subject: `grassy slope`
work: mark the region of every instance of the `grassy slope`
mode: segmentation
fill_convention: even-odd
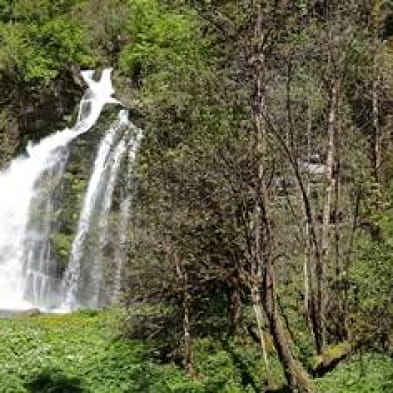
[[[116,392],[139,391],[143,392],[148,390],[139,389],[139,385],[146,385],[144,380],[149,374],[143,370],[148,366],[145,360],[145,353],[140,343],[117,340],[114,335],[107,327],[107,315],[74,314],[65,316],[43,316],[19,319],[12,321],[0,320],[0,392],[62,392],[66,393],[83,392]],[[133,381],[134,386],[130,386],[129,380]]]
[[[222,343],[206,339],[197,342],[196,360],[199,366],[199,378],[197,383],[187,380],[180,369],[174,365],[160,365],[152,363],[148,356],[148,349],[140,342],[117,339],[116,323],[117,315],[113,313],[79,313],[63,316],[42,316],[10,320],[0,320],[0,392],[63,393],[126,393],[218,393],[263,392],[263,380],[264,370],[256,349],[246,342]],[[393,392],[392,378],[393,372],[393,361],[381,356],[365,356],[342,365],[335,371],[317,383],[322,393],[350,393]],[[279,375],[275,375],[274,380],[280,379]],[[278,369],[273,362],[273,370]]]

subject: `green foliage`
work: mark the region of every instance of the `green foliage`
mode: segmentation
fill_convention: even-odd
[[[72,237],[63,233],[59,232],[52,235],[51,240],[52,246],[53,244],[54,251],[59,258],[60,260],[64,262],[64,264],[68,261],[68,257],[71,249],[72,243]]]
[[[387,356],[374,354],[361,354],[352,360],[341,364],[335,371],[324,378],[317,381],[318,392],[323,393],[387,393],[392,391],[393,385],[393,378],[392,369],[393,363],[391,358]]]
[[[2,354],[0,370],[0,392],[24,392],[31,391],[31,386],[38,386],[47,380],[48,388],[42,392],[57,391],[49,389],[64,383],[74,384],[79,381],[80,392],[127,392],[131,384],[144,384],[140,381],[148,377],[150,367],[148,363],[144,363],[146,355],[141,343],[117,340],[114,328],[117,318],[116,313],[109,313],[98,315],[94,313],[84,312],[66,316],[42,316],[26,319],[20,319],[13,321],[0,321],[1,350]],[[149,391],[147,387],[137,391]]]
[[[188,10],[177,7],[175,11],[156,0],[133,0],[128,2],[130,16],[127,25],[127,31],[130,37],[130,42],[123,50],[120,59],[120,65],[124,72],[134,72],[140,68],[145,75],[153,71],[169,72],[173,71],[172,67],[193,63],[200,54],[198,50],[198,41],[202,39],[196,20],[195,15]]]
[[[92,63],[92,58],[89,53],[89,44],[87,32],[81,24],[67,15],[75,4],[75,1],[47,1],[31,2],[20,0],[9,6],[12,12],[8,15],[12,22],[5,20],[0,23],[0,70],[3,74],[24,82],[48,82],[57,76],[60,71],[69,63],[74,62],[84,66]]]
[[[213,123],[212,128],[217,128],[216,133],[224,127],[228,121],[226,116],[219,111],[228,113],[212,100],[207,103],[208,92],[216,89],[213,73],[216,49],[212,49],[211,41],[203,32],[203,25],[200,18],[191,7],[179,6],[173,7],[156,0],[129,1],[129,17],[126,23],[128,42],[120,51],[119,64],[123,76],[141,86],[140,90],[134,92],[144,110],[149,113],[146,128],[155,130],[152,136],[160,139],[159,128],[171,130],[165,142],[171,144],[187,136],[194,136],[202,131],[204,136],[215,135],[207,130],[207,123]]]
[[[195,344],[197,371],[198,376],[195,381],[188,379],[180,368],[172,363],[162,364],[154,363],[149,356],[151,349],[140,341],[118,338],[124,314],[121,310],[113,310],[105,312],[87,311],[67,315],[46,315],[31,317],[23,317],[12,320],[0,320],[0,393],[65,393],[241,393],[265,392],[266,372],[258,348],[247,340],[239,339],[221,341],[208,338],[197,340]],[[393,384],[392,359],[386,356],[371,354],[363,354],[341,364],[336,370],[325,377],[317,380],[318,393],[390,393]],[[269,362],[276,381],[282,381],[282,377],[277,359],[271,357]]]
[[[71,69],[110,64],[119,70],[117,77],[126,101],[134,100],[143,116],[145,134],[137,172],[133,223],[135,230],[129,261],[128,300],[146,302],[143,310],[131,310],[125,335],[148,341],[127,341],[109,332],[119,321],[93,311],[62,317],[49,317],[0,323],[3,358],[0,362],[0,384],[5,391],[132,392],[176,393],[263,392],[267,377],[259,348],[245,338],[228,339],[221,334],[227,331],[230,290],[239,289],[242,311],[249,309],[250,257],[254,248],[247,228],[253,228],[255,176],[258,163],[253,158],[251,108],[254,58],[248,52],[253,49],[252,11],[246,2],[131,0],[0,0],[0,102],[7,105],[0,115],[0,129],[32,127],[28,115],[45,102],[50,108],[40,115],[45,121],[56,96],[70,94],[59,112],[60,118],[70,111],[81,92],[72,89]],[[371,88],[376,80],[383,148],[382,177],[389,178],[393,166],[389,161],[391,150],[388,134],[392,116],[386,97],[391,96],[391,51],[385,42],[375,53],[369,49],[374,39],[364,23],[368,15],[350,6],[332,7],[331,32],[326,29],[323,12],[304,0],[289,10],[276,10],[277,2],[267,2],[266,23],[266,87],[265,108],[282,139],[281,145],[267,126],[268,153],[263,161],[264,171],[268,174],[272,225],[279,311],[294,344],[293,353],[303,364],[312,368],[314,346],[303,311],[303,267],[305,243],[303,209],[292,169],[314,152],[323,165],[327,144],[325,128],[333,79],[343,78],[339,94],[335,175],[338,186],[334,210],[340,210],[340,225],[331,225],[330,250],[332,264],[326,268],[329,304],[327,319],[349,318],[351,340],[387,350],[391,348],[393,263],[393,218],[388,206],[380,205],[380,189],[387,188],[382,179],[371,181],[373,125]],[[91,158],[87,151],[98,139],[89,134],[87,150],[75,143],[75,167],[66,177],[62,205],[53,221],[60,222],[51,240],[55,254],[67,264],[77,213],[86,185]],[[180,366],[184,291],[190,296],[190,322],[195,351],[196,380],[187,379]],[[357,362],[350,362],[320,382],[322,391],[357,391]],[[391,360],[370,356],[370,380],[359,387],[365,391],[389,389],[390,377],[385,369]],[[312,178],[309,201],[316,220],[316,245],[319,241],[320,215],[326,192],[323,182]],[[1,159],[10,159],[17,143],[9,132],[0,137]],[[150,358],[160,344],[174,351],[160,366]],[[283,378],[268,336],[269,353],[274,380],[282,384]],[[370,239],[361,226],[367,218],[385,235],[380,239]],[[360,183],[366,208],[351,211]],[[337,357],[349,347],[333,346],[328,356]],[[331,341],[346,339],[347,332],[329,332]],[[254,314],[242,320],[249,327],[255,325]],[[174,255],[179,256],[184,272],[179,274]],[[310,258],[311,285],[315,260]],[[352,226],[356,251],[351,250]],[[311,177],[301,172],[305,186]],[[91,247],[97,247],[92,235]],[[289,149],[290,161],[284,150]]]
[[[352,310],[352,325],[353,333],[359,341],[367,340],[367,336],[373,337],[370,345],[379,345],[379,339],[383,345],[390,336],[391,325],[393,321],[393,309],[391,301],[391,295],[393,288],[393,251],[392,214],[390,209],[373,216],[373,225],[380,233],[380,241],[375,241],[365,236],[359,241],[356,253],[357,257],[350,270]]]
[[[43,23],[57,16],[68,12],[76,5],[85,1],[86,0],[37,0],[33,2],[26,0],[18,0],[12,2],[12,11],[10,17],[15,20],[22,21]]]
[[[29,392],[60,392],[62,387],[67,393],[82,392],[107,393],[133,392],[144,393],[228,393],[254,392],[250,388],[252,384],[260,386],[263,369],[260,357],[254,346],[247,342],[222,344],[209,339],[200,340],[195,344],[198,362],[198,377],[195,381],[188,379],[180,368],[170,363],[161,365],[153,363],[149,357],[150,348],[138,341],[131,341],[119,338],[117,328],[124,314],[120,311],[113,310],[99,313],[87,311],[68,315],[48,315],[11,320],[0,320],[0,348],[2,355],[0,362],[0,392],[24,393]]]
[[[319,369],[323,369],[324,365],[329,364],[334,364],[347,357],[351,353],[352,347],[349,342],[343,342],[332,346],[326,349],[322,355],[316,356],[313,360],[312,369],[318,371]]]

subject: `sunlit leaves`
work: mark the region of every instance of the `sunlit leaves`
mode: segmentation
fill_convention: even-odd
[[[65,15],[64,12],[69,11],[76,1],[62,1],[52,2],[43,0],[39,2],[19,1],[12,5],[8,5],[8,19],[0,23],[0,69],[4,75],[8,75],[17,81],[34,82],[41,81],[45,83],[55,78],[68,62],[76,62],[82,66],[91,63],[89,52],[87,34],[83,26]]]

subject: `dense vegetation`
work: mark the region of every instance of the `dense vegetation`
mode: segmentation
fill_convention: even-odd
[[[393,309],[391,303],[393,284],[392,244],[393,235],[392,160],[392,3],[388,0],[359,1],[279,0],[256,1],[64,0],[0,0],[0,161],[4,166],[24,145],[27,139],[35,139],[68,122],[83,87],[78,70],[87,67],[114,66],[118,96],[132,108],[132,114],[146,132],[134,173],[134,205],[122,303],[129,313],[121,325],[123,337],[117,356],[120,368],[133,357],[133,340],[141,340],[152,349],[137,367],[156,362],[154,373],[180,363],[189,379],[173,369],[184,387],[167,391],[210,392],[262,391],[279,387],[284,379],[290,391],[389,391],[393,377],[387,370],[391,365]],[[365,359],[379,382],[356,381],[357,360],[341,365],[350,357]],[[140,376],[125,372],[127,388],[137,392],[150,388],[147,381],[134,388]],[[69,245],[66,234],[55,239],[60,252],[67,256]],[[209,364],[209,348],[220,344],[226,350]],[[222,384],[211,388],[205,380],[213,370]],[[251,380],[241,370],[249,364],[257,370]],[[73,202],[85,184],[78,182],[69,197]],[[83,177],[83,159],[73,175]],[[337,372],[315,381],[337,366]],[[101,387],[93,385],[88,387],[97,393]],[[58,320],[72,324],[73,317]],[[19,321],[8,325],[17,331]],[[228,365],[230,355],[238,360]]]
[[[210,338],[198,339],[195,344],[196,356],[200,378],[192,381],[184,375],[179,364],[172,362],[164,364],[152,360],[155,355],[154,345],[136,340],[126,340],[122,335],[121,330],[123,315],[117,311],[96,313],[92,312],[75,313],[74,315],[21,317],[12,321],[0,320],[1,357],[0,362],[0,392],[5,393],[158,393],[208,393],[229,392],[233,393],[263,391],[264,367],[258,353],[258,348],[249,341],[238,337],[225,342]],[[341,365],[327,377],[316,381],[321,393],[358,393],[391,392],[392,360],[386,355],[357,355],[352,360]],[[273,369],[278,381],[280,381],[278,364],[272,363]]]

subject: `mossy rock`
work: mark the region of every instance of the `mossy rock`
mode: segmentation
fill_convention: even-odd
[[[51,242],[56,254],[61,262],[66,262],[68,259],[72,244],[72,237],[69,235],[59,232],[51,236]]]
[[[322,354],[315,357],[313,363],[313,367],[314,373],[318,375],[333,368],[335,365],[350,354],[352,350],[352,345],[346,341],[330,347]]]

